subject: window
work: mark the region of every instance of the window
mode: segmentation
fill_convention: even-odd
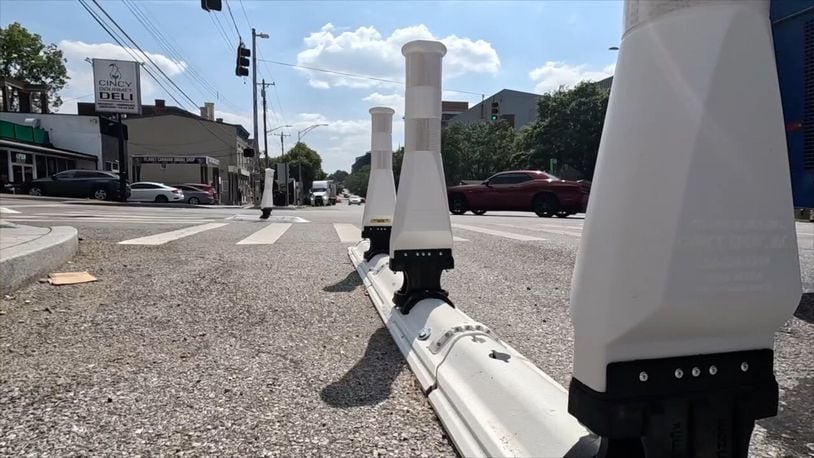
[[[0,183],[5,183],[9,182],[9,177],[8,160],[9,152],[6,150],[0,150]]]
[[[507,173],[494,176],[488,181],[492,185],[507,185],[520,183],[531,179],[528,175],[520,173]]]
[[[102,172],[92,171],[76,171],[74,178],[101,178],[108,179],[113,178],[113,176]]]
[[[46,163],[46,156],[45,156],[39,154],[35,156],[36,172],[36,178],[41,178],[49,175],[48,174]]]
[[[65,171],[55,175],[56,180],[57,179],[69,179],[74,177],[75,172],[73,171]]]
[[[116,161],[105,161],[105,165],[104,166],[106,171],[118,172],[119,171],[118,162]]]
[[[157,189],[162,187],[160,186],[155,184],[147,183],[136,183],[131,186],[131,189]]]

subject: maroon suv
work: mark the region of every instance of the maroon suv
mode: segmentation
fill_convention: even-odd
[[[557,216],[562,217],[585,211],[590,187],[588,182],[563,180],[541,171],[520,170],[497,173],[482,183],[449,187],[447,191],[450,211],[458,215],[471,211],[477,215],[481,215],[489,211],[532,211],[541,217]]]

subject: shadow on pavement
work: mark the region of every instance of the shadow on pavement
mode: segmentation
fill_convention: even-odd
[[[799,319],[805,321],[809,323],[814,324],[814,293],[809,292],[807,293],[803,293],[800,303],[794,315]]]
[[[808,406],[814,394],[814,378],[805,377],[798,379],[794,387],[781,393],[781,406],[777,416],[760,420],[757,422],[768,431],[766,432],[788,449],[789,454],[784,456],[811,456],[810,442],[814,434],[814,414]]]
[[[404,366],[404,361],[398,349],[391,339],[387,329],[381,326],[370,338],[364,355],[349,371],[338,380],[323,388],[320,393],[322,400],[332,406],[341,408],[365,406],[378,404],[387,399],[390,395],[392,384]]]
[[[357,272],[353,270],[344,278],[338,282],[334,284],[323,287],[323,291],[328,292],[349,292],[355,290],[359,286],[363,284]]]

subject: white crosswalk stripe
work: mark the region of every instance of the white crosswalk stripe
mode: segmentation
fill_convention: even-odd
[[[240,245],[274,244],[293,224],[290,223],[270,223],[263,228],[236,243]]]
[[[336,232],[342,243],[358,243],[361,239],[361,230],[356,226],[352,224],[334,223],[333,225]]]
[[[456,242],[469,242],[470,240],[461,237],[455,236],[453,236],[453,241]]]
[[[4,207],[0,207],[0,214],[17,214],[21,212],[8,208]]]
[[[536,224],[532,226],[520,226],[516,225],[499,223],[498,225],[502,227],[507,227],[516,229],[537,231],[551,233],[561,235],[567,235],[577,237],[582,237],[581,227],[572,226],[548,225],[543,224],[543,225]]]
[[[461,224],[452,224],[452,228],[467,230],[469,231],[482,233],[495,236],[507,238],[520,241],[544,241],[547,239],[520,234],[485,228],[481,227]]]
[[[206,231],[228,225],[228,223],[209,223],[200,225],[143,237],[123,241],[118,244],[131,245],[162,245],[166,243]]]

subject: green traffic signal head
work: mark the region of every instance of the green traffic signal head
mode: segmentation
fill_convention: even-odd
[[[497,121],[498,117],[498,116],[493,114],[492,116],[491,114],[491,121]]]

